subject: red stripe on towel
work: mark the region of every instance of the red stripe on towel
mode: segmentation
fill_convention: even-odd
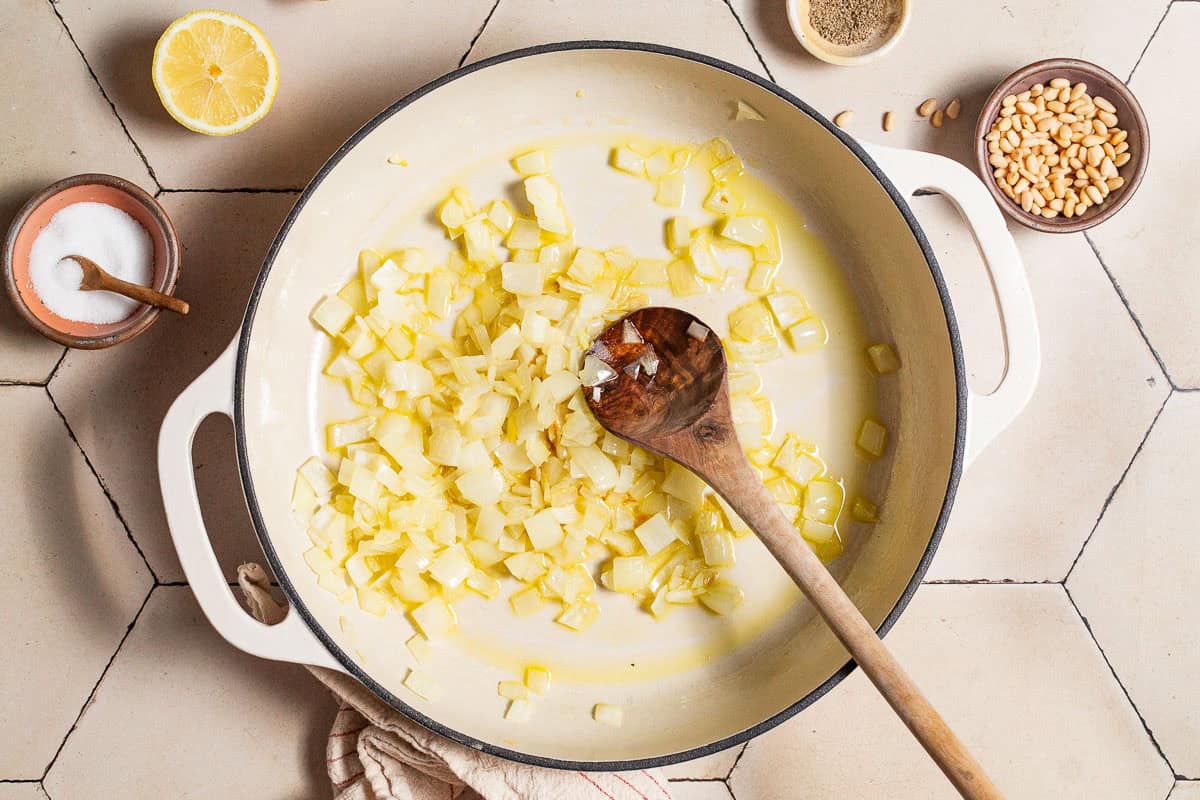
[[[602,787],[583,772],[578,772],[576,773],[590,784],[598,791],[610,800],[616,800],[616,798],[608,792],[603,789]]]
[[[671,800],[671,795],[648,771],[644,770],[642,772],[663,794],[668,800]]]
[[[612,773],[616,778],[628,786],[644,800],[650,800],[641,790],[636,787],[619,773]]]

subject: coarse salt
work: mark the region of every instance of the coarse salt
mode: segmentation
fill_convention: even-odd
[[[85,291],[81,289],[82,268],[67,256],[77,255],[89,258],[114,277],[136,284],[149,285],[153,276],[154,248],[150,236],[140,223],[124,211],[103,203],[79,202],[65,207],[53,215],[48,223],[38,234],[31,247],[29,271],[34,290],[48,309],[59,316],[72,321],[102,324],[122,321],[142,305],[136,301],[107,291]]]

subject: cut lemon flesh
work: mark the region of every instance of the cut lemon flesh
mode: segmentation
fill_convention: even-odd
[[[194,131],[215,136],[227,135],[244,130],[264,117],[272,105],[278,86],[278,63],[268,40],[257,26],[236,14],[214,10],[197,10],[177,19],[164,32],[156,45],[153,61],[153,82],[164,107],[177,122]]]

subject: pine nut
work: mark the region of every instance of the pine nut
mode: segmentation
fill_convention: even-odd
[[[847,127],[852,122],[853,116],[853,110],[845,110],[834,116],[834,124],[843,129]]]
[[[1097,167],[1104,159],[1106,157],[1104,151],[1098,145],[1094,145],[1088,148],[1088,164],[1093,167]]]
[[[1032,192],[1027,191],[1019,194],[1022,209],[1027,213],[1031,212],[1033,207]]]
[[[1012,116],[1015,112],[1015,107],[1004,107],[999,114],[1003,117],[1008,117]]]
[[[1064,110],[1058,114],[1058,119],[1064,123],[1074,123],[1078,121],[1078,117],[1074,114]]]
[[[1015,94],[1011,94],[1004,97],[1002,101],[1002,107],[1008,108],[1014,106],[1017,101],[1017,98]],[[930,102],[928,99],[926,102]]]
[[[1049,201],[1048,207],[1056,211],[1062,211],[1065,205],[1065,200],[1061,197],[1056,197]]]
[[[1018,103],[1025,101],[1029,101],[1032,96],[1030,89],[1025,91],[1017,94],[1017,99]]]
[[[1088,87],[1085,83],[1081,82],[1073,86],[1070,93],[1070,99],[1075,100],[1081,97],[1086,92]]]
[[[1006,184],[1010,186],[1015,186],[1019,182],[1020,178],[1016,171],[1008,173],[1005,179]]]
[[[1002,138],[998,143],[1002,153],[1008,154],[1013,152],[1013,144],[1006,138]]]
[[[936,109],[931,116],[931,125],[936,128],[940,128],[943,126],[944,112],[940,109]]]
[[[1099,190],[1093,185],[1088,185],[1085,190],[1088,196],[1094,204],[1099,204],[1103,202],[1103,197]]]
[[[1041,216],[1048,219],[1057,217],[1059,212],[1056,210],[1048,208],[1044,208],[1041,212]]]
[[[1126,152],[1129,148],[1128,141],[1124,141],[1114,146],[1114,149],[1117,154],[1121,154]]]
[[[1006,133],[1005,138],[1011,146],[1015,147],[1019,145],[1021,140],[1018,134],[1014,130],[1010,130]]]
[[[1107,127],[1100,119],[1092,119],[1092,126],[1094,134],[1104,137],[1106,140],[1108,134]]]
[[[1116,107],[1104,97],[1098,95],[1092,99],[1094,104],[1104,111],[1113,114],[1116,112]]]
[[[1014,118],[1010,117],[1001,118],[996,129],[1000,132],[1006,132],[1012,128]]]
[[[1100,168],[1100,172],[1103,177],[1108,178],[1115,177],[1118,173],[1117,169],[1112,159],[1106,156],[1101,163]]]
[[[1045,90],[1045,86],[1040,83],[1033,85],[1030,90],[1031,96],[1035,97],[1042,94]]]
[[[999,152],[994,151],[989,157],[989,162],[992,166],[1000,168],[1006,166],[1009,161],[1009,159]]]
[[[958,118],[961,108],[961,103],[959,98],[954,98],[948,105],[946,109],[946,115],[949,119],[953,120]]]
[[[1094,134],[1083,136],[1081,143],[1084,147],[1090,148],[1098,145],[1105,141],[1104,137]]]
[[[1098,167],[1090,165],[1085,167],[1084,172],[1087,178],[1093,181],[1101,180],[1103,176],[1102,176]]]
[[[1027,178],[1022,177],[1013,187],[1015,192],[1020,195],[1023,195],[1030,190],[1030,184]]]
[[[1109,189],[1106,182],[1102,180],[1093,182],[1093,186],[1100,192],[1102,197],[1106,198],[1110,193]]]
[[[1102,111],[1097,114],[1097,119],[1109,127],[1113,127],[1117,125],[1118,119],[1112,112]]]
[[[888,111],[883,115],[882,126],[884,131],[892,131],[894,126],[895,117],[894,112]]]
[[[1128,132],[1125,130],[1118,130],[1114,132],[1110,132],[1110,136],[1109,141],[1114,147],[1124,142],[1128,136]]]
[[[1048,104],[1053,101],[1057,100],[1059,93],[1059,88],[1051,87],[1046,89],[1043,94]]]
[[[1117,154],[1113,160],[1115,166],[1120,167],[1125,165],[1130,159],[1130,154],[1126,152],[1122,152]]]
[[[917,113],[922,117],[928,117],[932,115],[936,108],[937,102],[935,98],[928,98],[921,103],[917,109]],[[1015,97],[1009,96],[1013,98],[1011,104],[1007,96],[1002,104],[1006,107],[1011,107],[1016,101]]]
[[[1049,80],[1049,86],[1058,89],[1069,88],[1071,84],[1068,79],[1059,77]]]
[[[1033,103],[1027,100],[1018,102],[1017,105],[1018,110],[1026,114],[1032,114],[1037,112],[1037,106]]]
[[[1116,154],[1115,150],[1111,144],[1105,141],[1101,146],[1104,151],[1109,158],[1115,158]]]
[[[1106,183],[1111,192],[1121,188],[1124,184],[1124,178],[1117,176],[1109,179]]]

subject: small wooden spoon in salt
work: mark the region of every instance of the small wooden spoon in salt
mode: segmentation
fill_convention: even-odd
[[[119,294],[149,305],[166,309],[181,315],[186,315],[190,308],[188,303],[178,298],[157,291],[149,287],[124,281],[111,275],[90,259],[79,255],[68,255],[65,259],[73,260],[80,266],[83,275],[80,288],[85,291],[107,291]]]
[[[670,458],[697,474],[726,500],[794,580],[864,672],[964,798],[971,800],[1001,800],[1002,796],[975,759],[909,677],[868,622],[783,513],[745,456],[732,422],[725,353],[718,336],[693,315],[675,308],[652,307],[633,312],[610,326],[594,342],[585,359],[584,370],[585,396],[596,419],[610,432],[638,446]]]

